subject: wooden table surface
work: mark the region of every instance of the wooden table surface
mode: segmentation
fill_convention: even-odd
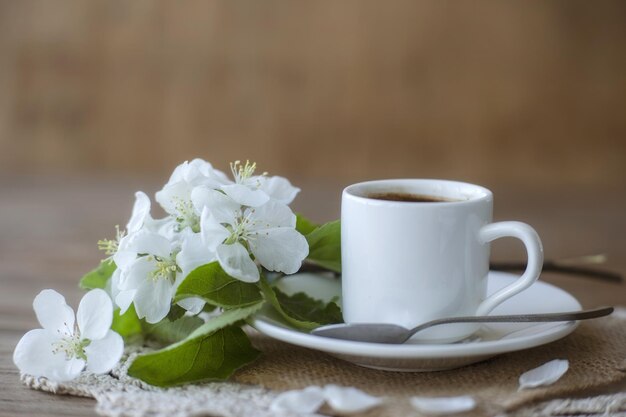
[[[0,178],[0,416],[94,416],[94,400],[51,395],[30,390],[20,385],[18,372],[11,359],[15,344],[27,330],[38,327],[32,308],[32,299],[43,288],[53,288],[65,295],[69,303],[76,307],[82,293],[77,286],[77,278],[97,264],[101,254],[97,251],[96,240],[112,236],[115,224],[124,225],[130,213],[134,191],[141,189],[151,194],[158,189],[158,183],[152,179],[54,177]],[[495,193],[495,220],[520,220],[533,225],[542,237],[546,258],[558,259],[601,253],[608,255],[608,261],[603,267],[626,274],[626,195],[623,189],[579,186],[553,188],[487,184]],[[543,274],[542,279],[568,290],[586,307],[602,305],[626,305],[626,285],[611,284],[578,277]],[[311,180],[297,183],[304,190],[294,204],[294,208],[321,222],[339,217],[339,191],[344,184],[324,184]],[[511,239],[493,244],[493,259],[498,260],[518,260],[523,258],[522,245]],[[626,386],[622,384],[610,390],[624,390]]]

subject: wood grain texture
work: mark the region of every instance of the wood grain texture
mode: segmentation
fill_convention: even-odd
[[[28,390],[19,384],[19,377],[11,358],[14,346],[24,332],[37,326],[31,303],[36,294],[44,288],[53,288],[65,295],[69,303],[76,307],[82,294],[77,285],[78,278],[98,263],[101,254],[97,251],[96,240],[113,234],[115,224],[125,224],[132,206],[134,190],[142,189],[152,195],[166,178],[140,178],[56,177],[0,177],[0,374],[0,416],[95,416],[93,400],[51,395]],[[626,217],[626,197],[620,188],[577,187],[568,189],[563,187],[528,188],[512,187],[506,184],[491,184],[495,194],[495,220],[522,220],[535,226],[543,239],[546,257],[555,259],[605,252],[609,257],[606,267],[626,274]],[[626,304],[626,286],[598,282],[578,277],[545,275],[541,278],[569,291],[580,300],[584,307]],[[293,207],[318,221],[331,220],[339,216],[339,197],[342,184],[310,181],[297,183],[303,190]],[[493,245],[494,259],[521,259],[523,248],[513,239],[500,241]]]
[[[215,162],[249,158],[288,177],[351,181],[364,178],[395,177],[461,178],[482,183],[497,177],[512,182],[531,184],[626,184],[626,3],[618,0],[529,2],[480,0],[469,2],[395,0],[382,2],[373,0],[287,2],[282,0],[188,1],[59,0],[3,0],[0,9],[0,172],[165,172],[182,160],[199,155]]]

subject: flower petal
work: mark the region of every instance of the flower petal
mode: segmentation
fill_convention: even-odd
[[[294,229],[283,227],[255,232],[254,236],[248,241],[251,250],[257,260],[267,269],[273,271],[278,271],[290,274],[297,272],[300,268],[303,260],[308,256],[309,250],[306,238]]]
[[[127,224],[126,229],[129,234],[139,231],[142,227],[145,221],[150,219],[150,213],[151,205],[149,197],[143,192],[140,191],[135,193],[135,202],[132,210],[132,214],[130,219]]]
[[[214,187],[231,182],[228,179],[224,173],[218,170],[214,169],[210,163],[200,158],[196,158],[190,162],[186,161],[179,165],[175,168],[166,185],[166,187],[178,182],[185,182],[192,186],[206,185]]]
[[[251,207],[257,207],[262,205],[269,201],[270,197],[263,191],[256,189],[251,189],[250,187],[240,184],[232,184],[230,185],[224,185],[220,187],[223,192],[239,204]]]
[[[192,185],[198,185],[204,182],[208,176],[208,172],[212,170],[212,165],[208,162],[200,158],[196,158],[190,162],[186,163],[181,171],[182,176],[182,180]]]
[[[222,223],[233,224],[240,209],[240,205],[232,199],[221,192],[207,187],[198,187],[193,190],[191,198],[195,208],[202,213],[206,207],[212,216],[216,219],[218,223]]]
[[[293,390],[284,392],[280,394],[274,399],[270,405],[270,411],[278,413],[284,412],[301,413],[314,413],[321,407],[324,402],[324,390],[317,386],[311,386],[301,390]]]
[[[124,270],[128,268],[137,258],[137,253],[133,251],[118,251],[113,257],[113,261],[114,261],[119,270]]]
[[[256,208],[247,210],[245,214],[249,214],[253,229],[257,230],[261,230],[269,228],[284,227],[295,228],[296,224],[296,216],[289,207],[281,203],[274,201],[269,201],[268,203]]]
[[[229,181],[223,172],[217,170],[208,162],[200,158],[197,158],[188,163],[188,168],[183,170],[183,175],[182,179],[193,186],[205,185],[214,188],[219,187],[220,185],[228,183]]]
[[[177,231],[179,225],[177,221],[171,216],[166,217],[161,219],[154,220],[150,222],[148,230],[155,232],[169,240],[173,240],[178,232]]]
[[[162,320],[167,315],[170,310],[174,287],[170,282],[164,279],[158,279],[155,281],[147,280],[138,288],[134,298],[134,303],[135,309],[139,318],[145,318],[148,323],[156,323]]]
[[[136,289],[142,285],[150,276],[156,268],[156,263],[153,259],[149,260],[147,256],[142,256],[144,257],[137,258],[133,264],[125,271],[122,272],[120,278],[118,285],[118,290],[127,290]]]
[[[185,161],[180,164],[173,170],[171,175],[167,182],[166,186],[177,182],[183,181],[185,177],[186,172],[189,168],[189,161]]]
[[[271,199],[287,205],[292,202],[300,191],[300,189],[291,185],[288,179],[278,176],[266,177],[262,175],[259,179],[260,183],[260,190],[264,191]]]
[[[206,303],[201,298],[195,297],[191,297],[178,301],[177,304],[183,308],[192,315],[196,315],[201,312]]]
[[[75,321],[74,312],[72,308],[66,304],[65,299],[62,295],[52,289],[47,289],[40,292],[35,298],[33,302],[33,307],[39,322],[43,328],[55,332],[59,331],[65,334],[73,334],[73,330]]]
[[[96,340],[91,340],[90,344],[83,349],[87,357],[87,370],[97,374],[109,372],[119,361],[123,353],[124,345],[122,337],[114,331],[108,330],[103,338]]]
[[[324,386],[324,396],[329,406],[335,411],[344,414],[348,414],[360,412],[368,410],[382,403],[382,399],[377,397],[371,396],[364,392],[353,387],[343,387],[332,384]]]
[[[85,362],[79,359],[73,359],[67,360],[65,352],[53,353],[53,343],[60,341],[59,337],[50,331],[42,329],[36,329],[28,332],[20,339],[14,351],[13,360],[15,364],[20,370],[23,373],[38,377],[42,376],[54,381],[65,381],[73,379],[84,369]]]
[[[214,261],[216,258],[214,250],[212,250],[204,244],[201,234],[191,232],[191,229],[186,229],[182,234],[182,239],[181,250],[176,257],[176,263],[182,270],[181,278],[185,277],[192,271],[198,267]]]
[[[557,359],[548,362],[538,367],[523,373],[519,378],[520,389],[533,388],[541,386],[551,385],[562,377],[567,371],[569,367],[569,363],[568,360],[561,360]]]
[[[116,295],[115,300],[116,305],[120,308],[120,314],[124,314],[130,306],[133,301],[137,291],[133,289],[134,290],[125,290],[121,291]]]
[[[132,235],[132,236],[128,243],[128,250],[132,250],[138,254],[148,254],[155,255],[162,258],[168,258],[171,254],[171,244],[168,239],[156,233],[144,230],[142,230]]]
[[[458,413],[473,410],[476,406],[476,402],[472,396],[458,396],[456,397],[412,397],[410,400],[412,406],[418,411],[422,413],[434,415],[444,415]]]
[[[240,243],[235,243],[227,245],[223,244],[218,247],[216,252],[218,261],[226,273],[233,277],[245,282],[255,282],[259,280],[259,271],[256,265],[252,260],[247,250]]]
[[[26,333],[19,341],[14,351],[13,358],[14,363],[19,369],[23,373],[35,376],[42,376],[49,365],[59,359],[65,359],[60,355],[54,355],[52,352],[52,344],[60,340],[60,337],[50,331],[42,329],[35,329]]]
[[[224,185],[232,183],[232,182],[225,173],[217,169],[213,168],[213,169],[208,177],[212,180],[212,184],[213,184],[217,185],[213,188],[218,188],[220,185]]]
[[[79,376],[85,367],[85,361],[81,359],[73,358],[68,360],[63,360],[58,367],[49,367],[47,371],[43,376],[53,381],[63,382],[72,380]],[[60,353],[56,355],[63,358],[64,354]]]
[[[122,270],[126,269],[137,257],[137,252],[136,252],[128,248],[131,242],[133,237],[136,233],[124,236],[120,241],[118,250],[113,256],[113,260],[118,268]]]
[[[220,244],[221,244],[230,236],[230,232],[223,226],[219,223],[213,215],[211,215],[209,210],[206,206],[203,210],[201,218],[201,234],[202,242],[209,250],[214,252]]]
[[[121,277],[121,271],[118,267],[113,273],[110,280],[108,281],[107,286],[107,290],[109,293],[112,300],[116,300],[115,299],[119,292],[120,291],[119,286],[120,281]]]
[[[155,194],[155,199],[168,214],[177,214],[177,208],[180,202],[189,201],[193,187],[193,186],[184,180],[168,184]]]
[[[113,315],[113,307],[112,302],[109,296],[104,290],[98,289],[93,289],[83,296],[80,302],[77,312],[77,323],[81,333],[81,339],[89,339],[93,341],[105,337],[111,326]]]

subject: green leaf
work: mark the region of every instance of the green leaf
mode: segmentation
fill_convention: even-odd
[[[128,371],[129,375],[141,379],[149,384],[161,387],[166,387],[189,383],[194,383],[213,380],[225,380],[237,369],[253,361],[259,356],[260,352],[253,348],[244,332],[239,327],[230,326],[203,337],[199,337],[153,353],[143,355],[135,359]]]
[[[264,304],[260,302],[254,305],[243,308],[227,311],[199,327],[185,339],[161,350],[138,356],[130,366],[128,374],[153,385],[162,387],[178,385],[186,383],[213,380],[224,380],[240,367],[253,361],[259,356],[260,352],[253,348],[245,333],[235,324],[251,315]]]
[[[153,340],[165,345],[181,341],[187,337],[204,323],[203,320],[196,316],[183,316],[175,319],[166,318],[155,324],[145,323],[143,325],[143,330],[146,338]]]
[[[119,308],[114,311],[111,329],[121,335],[125,340],[142,333],[142,328],[140,319],[137,316],[134,306],[131,305],[124,314],[120,314],[120,310]]]
[[[202,312],[206,312],[209,313],[214,311],[214,310],[218,307],[210,304],[206,304],[205,302],[204,308],[203,306]]]
[[[335,302],[326,303],[320,300],[314,299],[302,292],[291,295],[287,295],[278,288],[274,287],[276,297],[282,308],[289,316],[300,321],[316,323],[320,325],[342,323],[343,319],[341,310]]]
[[[187,310],[184,309],[184,308],[177,304],[173,304],[170,306],[170,310],[168,313],[166,317],[168,319],[172,322],[184,316]]]
[[[242,308],[224,311],[221,315],[212,318],[194,331],[187,337],[190,338],[209,334],[217,329],[223,328],[238,322],[244,320],[259,310],[263,306],[264,302],[262,301],[253,305]]]
[[[296,217],[296,230],[305,236],[313,231],[319,226],[310,220],[306,218],[297,212]]]
[[[200,297],[208,303],[225,308],[230,308],[246,306],[257,303],[262,300],[262,296],[256,284],[246,283],[231,277],[223,270],[217,261],[199,267],[191,272],[179,286],[175,297],[175,301],[190,297]]]
[[[264,276],[262,277],[259,284],[266,299],[272,306],[285,320],[289,324],[300,330],[309,331],[324,324],[338,323],[343,321],[341,311],[335,302],[331,302],[327,304],[322,301],[314,299],[303,293],[298,293],[291,296],[285,294],[277,288],[270,285]]]
[[[317,228],[305,236],[309,245],[309,254],[307,259],[312,262],[336,272],[341,272],[341,230],[340,221],[336,220],[325,224]]]
[[[113,260],[108,259],[101,262],[98,267],[84,275],[80,280],[79,285],[80,288],[87,290],[99,288],[100,289],[104,289],[108,281],[112,275],[117,268]]]

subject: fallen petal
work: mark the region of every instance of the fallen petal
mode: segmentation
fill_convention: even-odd
[[[522,374],[519,379],[520,389],[533,388],[535,387],[551,385],[562,377],[567,371],[569,367],[569,363],[568,360],[563,360],[557,359],[546,363],[538,367],[528,371]]]
[[[458,413],[473,410],[476,406],[476,402],[472,396],[458,396],[456,397],[412,397],[410,401],[412,406],[417,410],[422,413],[434,415],[444,415]]]
[[[360,390],[353,387],[344,387],[332,384],[324,386],[324,396],[329,406],[335,411],[344,414],[348,414],[360,412],[368,410],[381,404],[383,399],[372,396]]]
[[[270,406],[270,410],[274,412],[314,413],[316,411],[321,407],[324,402],[324,390],[317,386],[311,386],[301,390],[297,390],[287,391],[280,394],[274,399]]]

